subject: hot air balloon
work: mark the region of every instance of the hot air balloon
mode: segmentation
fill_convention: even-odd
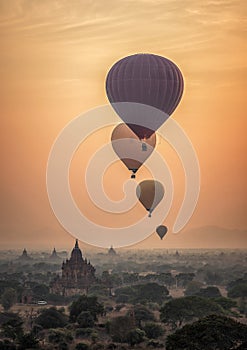
[[[141,142],[133,131],[125,124],[121,123],[115,127],[112,133],[111,138],[112,145],[113,149],[120,159],[125,165],[132,173],[131,178],[135,178],[135,174],[137,171],[146,160],[150,156],[154,149],[156,142],[156,137],[155,133],[145,142]]]
[[[161,225],[156,228],[156,232],[159,236],[161,240],[162,240],[165,235],[166,234],[168,230],[166,226]]]
[[[145,180],[138,184],[138,185],[136,189],[136,194],[139,200],[147,211],[149,212],[149,216],[150,218],[153,211],[155,209],[162,199],[164,195],[164,188],[162,184],[158,181],[154,180]]]
[[[109,100],[113,107],[120,117],[136,134],[141,139],[149,138],[165,121],[173,112],[179,103],[183,92],[183,79],[182,74],[178,67],[171,61],[164,57],[152,54],[137,54],[125,57],[114,64],[108,73],[106,80],[106,92]],[[151,106],[151,108],[146,107]]]

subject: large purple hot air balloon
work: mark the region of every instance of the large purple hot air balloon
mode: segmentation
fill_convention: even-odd
[[[177,66],[167,58],[152,54],[136,54],[134,55],[125,57],[114,64],[108,73],[106,80],[106,92],[109,100],[116,111],[121,118],[137,135],[141,140],[150,137],[152,133],[158,129],[173,112],[176,108],[182,96],[184,84],[182,74]],[[143,105],[149,106],[154,108],[145,109]]]

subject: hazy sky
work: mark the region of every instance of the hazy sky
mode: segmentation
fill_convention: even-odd
[[[45,172],[48,155],[55,138],[66,124],[76,116],[94,107],[108,103],[105,91],[105,79],[107,72],[114,62],[127,55],[142,52],[154,53],[170,58],[181,68],[185,81],[185,90],[182,100],[173,117],[187,132],[197,152],[201,168],[201,192],[197,208],[185,231],[196,227],[217,226],[230,229],[247,230],[246,147],[246,61],[246,16],[247,6],[244,0],[203,1],[191,0],[128,0],[124,1],[48,0],[0,0],[0,54],[1,91],[0,95],[1,117],[1,213],[0,248],[36,247],[69,247],[73,239],[61,227],[51,211],[46,192]],[[103,142],[110,140],[111,129],[107,128],[87,141],[85,146],[79,149],[71,167],[71,181],[72,191],[82,211],[101,224],[116,226],[133,219],[133,215],[118,217],[100,212],[89,201],[81,183],[82,167],[86,165],[91,153]],[[181,164],[167,144],[161,142],[158,146],[170,164],[176,185],[174,204],[165,224],[171,226],[183,199],[184,181]],[[105,185],[109,195],[118,199],[122,196],[122,184],[129,174],[120,162],[111,167],[105,175]],[[181,247],[186,246],[186,235],[181,234],[175,239],[171,235],[161,243],[155,235],[143,242],[141,247]],[[242,240],[236,243],[239,247],[246,246],[246,236],[242,236]],[[145,215],[141,207],[135,209],[135,215]],[[139,175],[140,181],[147,175],[144,168]],[[208,242],[208,246],[213,246],[213,242]]]

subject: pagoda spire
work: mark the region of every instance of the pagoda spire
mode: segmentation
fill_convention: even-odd
[[[75,248],[79,248],[78,241],[78,239],[76,239]]]

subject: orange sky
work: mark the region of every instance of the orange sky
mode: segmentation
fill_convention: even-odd
[[[201,192],[197,208],[186,229],[207,226],[218,226],[231,229],[247,230],[246,181],[246,118],[244,114],[246,107],[246,32],[246,2],[237,0],[199,1],[158,0],[94,1],[17,0],[7,1],[1,0],[0,4],[1,90],[0,95],[1,117],[1,213],[0,248],[16,248],[26,246],[32,248],[70,247],[72,239],[60,226],[50,208],[46,192],[45,177],[47,157],[55,138],[65,125],[76,116],[94,107],[108,103],[104,87],[107,72],[114,62],[122,57],[139,52],[155,53],[170,58],[181,68],[185,81],[185,90],[182,100],[173,117],[184,129],[189,136],[197,152],[201,169]],[[71,175],[72,192],[83,211],[83,201],[79,190],[81,173],[76,172],[80,163],[86,165],[90,152],[110,137],[111,129],[105,129],[87,141],[88,155],[80,148],[72,164]],[[167,220],[168,226],[172,224],[183,199],[184,182],[181,165],[167,145],[162,141],[158,148],[170,164],[176,185],[174,205]],[[119,199],[122,195],[122,181],[129,176],[123,165],[118,162],[105,175],[106,192]],[[101,223],[114,225],[120,219],[109,215],[99,214],[92,206],[90,216]],[[141,247],[167,247],[167,241],[160,242],[155,235],[141,243]],[[181,233],[176,240],[169,236],[169,247],[186,246],[186,237]],[[139,180],[145,178],[146,174],[144,169],[140,171]],[[239,242],[239,247],[246,246],[247,238]],[[137,211],[140,216],[143,212],[141,206]],[[122,221],[130,220],[125,216]]]

